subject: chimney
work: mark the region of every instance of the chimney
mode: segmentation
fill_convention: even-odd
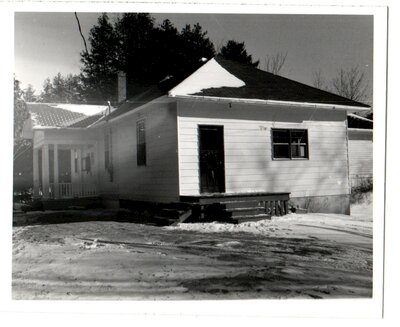
[[[120,71],[119,73],[118,71],[118,87],[117,102],[120,103],[126,100],[127,96],[126,87],[127,82],[126,81],[126,75],[125,73]]]

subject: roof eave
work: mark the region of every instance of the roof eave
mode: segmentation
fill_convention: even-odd
[[[293,107],[316,108],[320,109],[337,110],[343,110],[349,112],[353,112],[366,111],[370,110],[370,107],[348,106],[344,105],[330,104],[319,103],[299,102],[291,101],[269,100],[257,99],[239,98],[217,97],[210,96],[190,95],[179,95],[170,93],[168,96],[172,98],[186,100],[190,100],[207,101],[216,102],[239,103],[254,104],[273,105]]]
[[[78,130],[87,130],[87,127],[73,127],[55,126],[34,126],[33,129],[33,131],[50,130],[69,130],[73,131]]]
[[[115,122],[125,118],[146,108],[150,105],[155,103],[159,101],[161,101],[161,99],[167,99],[168,101],[173,100],[169,97],[165,95],[156,98],[148,102],[144,103],[144,104],[115,117],[107,118],[107,114],[90,126],[91,127],[95,128],[100,127],[109,122]]]

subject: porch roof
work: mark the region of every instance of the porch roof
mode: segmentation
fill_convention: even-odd
[[[106,106],[77,105],[65,104],[31,103],[27,103],[27,108],[30,114],[33,125],[32,128],[40,128],[65,127],[76,128],[84,128],[89,126],[98,120],[103,116],[103,112],[108,107]],[[92,113],[97,112],[97,115]]]

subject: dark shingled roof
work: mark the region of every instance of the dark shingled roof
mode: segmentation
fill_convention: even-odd
[[[140,92],[123,103],[118,108],[102,118],[99,122],[112,119],[126,113],[139,107],[153,100],[166,94],[166,92],[162,90],[156,85],[152,85],[145,88],[145,91]]]
[[[85,128],[93,124],[99,120],[99,119],[105,115],[101,114],[97,114],[95,115],[89,116],[73,123],[69,125],[67,125],[67,127],[76,128]]]
[[[64,127],[69,124],[75,122],[81,118],[87,117],[81,113],[74,112],[56,107],[49,104],[35,103],[27,103],[27,107],[28,111],[32,114],[36,125],[47,127]]]
[[[246,85],[238,88],[234,87],[227,87],[203,89],[202,91],[192,95],[219,97],[224,98],[232,98],[253,99],[298,102],[303,102],[323,104],[332,104],[368,108],[368,105],[345,98],[289,79],[260,70],[251,66],[224,59],[220,55],[213,58],[226,70],[244,82]]]

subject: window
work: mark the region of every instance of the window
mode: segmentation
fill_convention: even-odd
[[[91,162],[90,155],[86,155],[88,156],[82,158],[82,171],[90,172],[91,170]]]
[[[78,154],[76,150],[74,150],[74,172],[77,173],[78,173]]]
[[[303,129],[272,129],[273,155],[273,159],[308,159],[308,135],[307,130]]]
[[[145,121],[143,120],[139,120],[136,125],[137,135],[137,165],[140,166],[145,166],[146,164],[146,149],[145,128]]]
[[[110,129],[109,131],[104,134],[104,163],[106,171],[109,173],[110,182],[113,182],[113,172],[112,153],[112,133]]]
[[[111,131],[107,132],[109,133],[105,133],[104,138],[104,159],[105,168],[106,170],[110,169],[112,165],[111,148],[112,139],[111,138]]]

